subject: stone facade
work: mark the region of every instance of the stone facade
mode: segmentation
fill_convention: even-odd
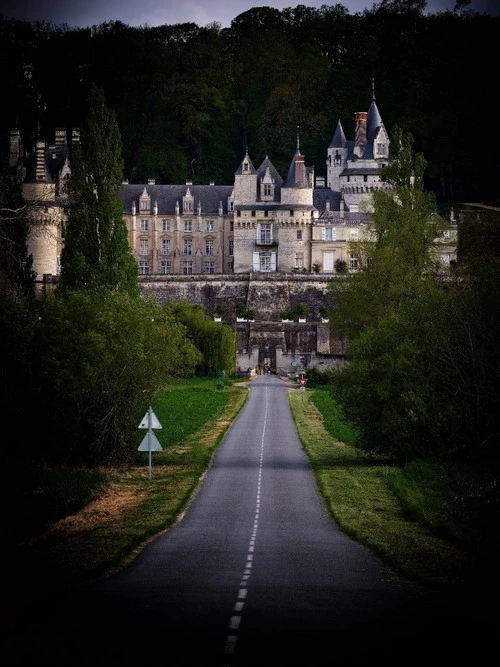
[[[307,166],[297,138],[297,148],[284,179],[267,156],[256,169],[247,151],[230,185],[170,184],[130,184],[125,181],[119,193],[130,245],[138,266],[140,287],[144,296],[154,296],[160,303],[175,299],[199,304],[212,316],[224,313],[220,321],[231,321],[236,327],[241,366],[261,364],[268,356],[273,367],[290,355],[305,355],[311,365],[319,354],[335,359],[345,352],[342,341],[332,341],[319,313],[327,298],[327,283],[339,273],[357,271],[357,256],[351,242],[368,240],[373,191],[390,187],[381,180],[381,170],[388,164],[390,142],[373,95],[368,112],[355,113],[355,140],[347,140],[339,120],[326,153],[326,177],[316,177],[313,168]],[[24,198],[30,202],[34,223],[29,245],[38,282],[46,285],[56,280],[60,269],[59,260],[64,238],[66,195],[65,176],[69,173],[71,145],[79,141],[79,131],[74,129],[70,146],[64,129],[57,129],[54,145],[38,140],[33,154],[25,154],[18,130],[11,131],[10,173],[22,181]],[[435,252],[445,268],[455,259],[457,226],[452,213],[448,232],[436,241]],[[282,313],[300,305],[309,313],[305,322],[282,323]],[[236,303],[255,315],[255,322],[238,322]]]

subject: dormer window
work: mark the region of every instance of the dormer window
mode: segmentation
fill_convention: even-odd
[[[146,188],[144,188],[139,200],[139,207],[140,211],[149,211],[151,208],[151,199],[147,192]]]
[[[183,212],[193,212],[194,208],[194,199],[190,191],[189,186],[186,192],[186,193],[183,197]]]
[[[272,193],[271,186],[270,184],[264,184],[263,188],[264,190],[263,194],[264,194],[265,197],[270,197]]]
[[[386,154],[386,144],[384,143],[378,143],[377,146],[377,155],[380,156],[385,156]]]

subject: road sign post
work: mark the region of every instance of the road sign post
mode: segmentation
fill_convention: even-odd
[[[148,451],[149,455],[149,479],[151,479],[152,473],[152,451],[162,451],[162,448],[156,436],[153,431],[153,429],[161,429],[162,426],[150,406],[139,425],[138,428],[143,429],[147,428],[148,432],[142,441],[138,448],[138,451]]]

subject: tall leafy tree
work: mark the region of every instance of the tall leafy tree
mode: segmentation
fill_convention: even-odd
[[[71,171],[68,181],[68,189],[70,202],[64,249],[61,254],[61,273],[59,287],[60,291],[101,289],[126,292],[138,296],[137,267],[128,242],[127,229],[123,217],[123,206],[116,195],[122,184],[123,176],[122,144],[115,113],[107,107],[103,91],[92,85],[88,100],[88,115],[81,131],[81,140],[73,149],[70,164]]]
[[[435,240],[442,231],[445,222],[438,214],[434,195],[424,190],[424,174],[427,164],[422,154],[413,154],[413,136],[395,127],[393,134],[393,152],[391,164],[383,170],[382,178],[392,186],[391,190],[380,190],[373,194],[374,209],[367,240],[350,243],[350,252],[358,258],[359,270],[341,280],[332,281],[330,286],[334,307],[331,318],[341,334],[353,337],[359,334],[365,326],[374,325],[398,311],[407,300],[415,298],[436,273],[437,265],[432,249]]]

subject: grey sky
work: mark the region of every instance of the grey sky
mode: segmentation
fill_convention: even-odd
[[[15,18],[29,21],[43,20],[56,24],[66,23],[71,27],[87,27],[109,21],[120,21],[131,26],[147,25],[151,26],[191,22],[204,26],[216,21],[227,28],[235,17],[251,8],[265,6],[281,9],[303,5],[318,8],[325,4],[334,5],[338,3],[321,0],[303,0],[296,2],[289,0],[274,2],[257,2],[249,0],[101,0],[0,0],[0,13],[9,18]],[[469,8],[476,11],[496,15],[500,14],[500,0],[472,0]],[[344,0],[339,2],[352,13],[359,12],[374,5],[373,0]],[[427,0],[427,11],[433,13],[455,7],[455,0]]]

